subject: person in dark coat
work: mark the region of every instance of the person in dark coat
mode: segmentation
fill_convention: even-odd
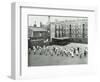
[[[86,58],[87,54],[87,51],[85,49],[84,51],[84,55]]]

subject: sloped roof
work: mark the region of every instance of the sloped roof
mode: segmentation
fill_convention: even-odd
[[[27,27],[33,31],[47,31],[45,28],[41,27]]]

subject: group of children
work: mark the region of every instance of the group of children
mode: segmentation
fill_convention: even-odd
[[[74,47],[62,46],[58,46],[52,45],[54,46],[42,46],[44,47],[36,46],[37,47],[33,46],[34,47],[30,50],[29,48],[29,54],[38,55],[52,56],[63,56],[75,58],[73,57],[78,56],[81,57],[79,58],[86,57],[88,53],[88,51],[87,47],[82,48],[80,47]]]

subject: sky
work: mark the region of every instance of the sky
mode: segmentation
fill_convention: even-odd
[[[48,22],[48,16],[41,16],[43,15],[39,16],[29,15],[28,18],[28,22],[29,20],[28,25],[28,26],[32,26],[36,23],[38,27],[40,26],[40,22],[43,24],[47,24]],[[68,17],[58,16],[60,17],[56,16],[50,16],[50,22],[61,21],[69,20],[78,19],[83,19],[84,17]],[[87,17],[85,17],[85,18],[86,18]]]

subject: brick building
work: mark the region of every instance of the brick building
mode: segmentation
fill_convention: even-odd
[[[32,38],[33,42],[37,41],[37,44],[41,43],[42,40],[42,45],[46,40],[50,43],[54,43],[61,44],[61,43],[65,45],[68,43],[66,42],[75,42],[84,43],[88,43],[88,19],[86,18],[75,18],[67,20],[62,21],[58,21],[52,22],[50,20],[50,16],[48,17],[49,21],[48,23],[44,25],[40,22],[40,27],[36,27],[38,26],[35,24],[33,26],[29,26],[28,29],[28,38]]]
[[[50,25],[51,35],[50,33],[51,37],[51,42],[53,38],[54,39],[58,39],[56,38],[61,39],[59,38],[64,39],[68,39],[68,38],[73,40],[74,41],[78,40],[77,41],[79,40],[79,42],[87,43],[88,37],[88,19],[86,18],[81,18],[83,19],[78,19],[68,20],[55,22],[51,22]]]

